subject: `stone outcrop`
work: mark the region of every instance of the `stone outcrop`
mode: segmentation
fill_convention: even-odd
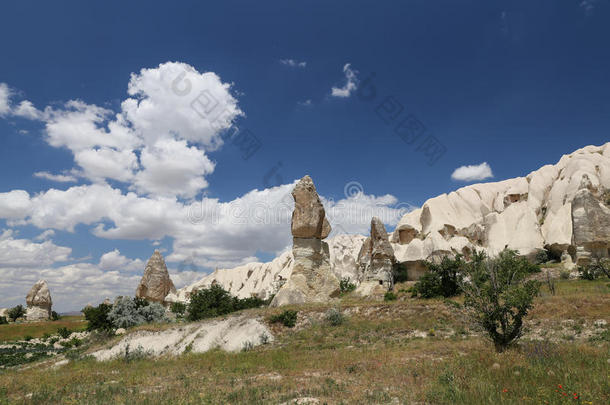
[[[7,308],[0,308],[0,317],[2,317],[6,318],[7,321],[8,319],[8,313],[9,309]]]
[[[411,279],[417,278],[421,273],[421,262],[441,257],[446,254],[462,253],[467,257],[475,250],[483,250],[492,255],[497,254],[506,247],[517,250],[524,255],[534,255],[537,250],[546,247],[557,252],[557,257],[567,253],[575,259],[574,254],[583,240],[579,237],[573,238],[573,223],[572,206],[586,174],[583,187],[591,193],[602,206],[605,201],[603,196],[610,188],[610,142],[602,146],[588,146],[562,157],[557,164],[544,166],[526,176],[502,181],[471,185],[426,201],[422,207],[404,215],[390,238],[398,261],[404,264]],[[581,245],[579,251],[584,252],[588,249]],[[596,252],[601,253],[601,248],[595,248]]]
[[[146,299],[150,301],[162,303],[166,301],[166,296],[171,293],[175,294],[176,290],[170,277],[163,257],[159,251],[155,249],[155,251],[148,261],[142,278],[136,290],[136,297]]]
[[[33,321],[46,320],[50,319],[52,311],[52,299],[46,280],[40,280],[33,285],[26,297],[26,303],[27,307],[25,316],[27,321]]]
[[[290,278],[279,290],[272,302],[271,306],[279,306],[289,304],[297,304],[311,302],[326,302],[340,294],[339,280],[333,273],[330,263],[330,253],[328,244],[321,240],[327,237],[331,229],[330,225],[325,217],[325,212],[310,176],[305,176],[297,184],[292,193],[295,203],[295,208],[293,212],[291,228],[293,237],[293,266]]]
[[[589,263],[593,258],[606,258],[609,256],[610,240],[610,208],[606,207],[602,202],[598,200],[591,189],[591,182],[589,178],[583,176],[583,180],[581,183],[581,188],[576,194],[572,202],[572,209],[571,209],[573,232],[573,245],[576,246],[576,263],[580,265]]]
[[[294,260],[292,249],[284,252],[272,261],[265,263],[255,262],[228,269],[218,269],[194,283],[177,291],[177,294],[169,294],[165,301],[187,302],[193,291],[204,288],[209,288],[213,283],[217,283],[233,295],[240,298],[255,296],[265,299],[276,293],[279,289],[291,276],[293,270]],[[359,268],[357,264],[358,254],[366,237],[362,235],[350,235],[342,234],[326,240],[329,247],[331,270],[338,279],[348,278],[353,282],[357,283],[360,278]]]
[[[358,262],[361,276],[360,283],[355,293],[363,296],[377,295],[385,293],[393,287],[393,269],[395,262],[395,258],[393,249],[388,239],[388,235],[384,225],[377,217],[372,218],[370,236],[363,244],[358,258]]]

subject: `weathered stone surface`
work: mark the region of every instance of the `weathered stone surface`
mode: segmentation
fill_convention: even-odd
[[[147,263],[143,277],[136,291],[136,297],[145,299],[156,302],[164,302],[167,295],[171,293],[175,294],[176,290],[170,277],[163,257],[159,251],[155,249],[155,251]]]
[[[8,321],[8,310],[10,309],[6,308],[0,308],[0,317],[5,317]]]
[[[289,279],[280,289],[270,305],[275,306],[316,302],[327,302],[340,294],[339,280],[331,270],[329,248],[327,243],[316,238],[293,238],[293,253],[294,261],[292,273]]]
[[[361,281],[355,293],[363,296],[367,296],[386,292],[393,287],[393,268],[395,261],[394,251],[388,239],[388,235],[382,222],[374,216],[371,222],[370,237],[365,241],[359,254],[359,263],[361,274]]]
[[[610,209],[597,199],[590,189],[590,180],[583,177],[582,187],[577,193],[572,202],[573,244],[577,247],[576,256],[576,260],[577,264],[584,264],[589,262],[592,257],[603,258],[608,257],[608,250],[610,246]]]
[[[26,303],[27,307],[26,314],[26,319],[30,321],[50,319],[52,308],[52,300],[48,286],[45,280],[39,280],[30,290],[26,297]]]
[[[324,239],[331,233],[331,227],[325,217],[325,211],[317,193],[315,186],[311,178],[306,175],[297,183],[292,193],[295,203],[295,208],[292,215],[291,229],[293,237],[302,238],[313,238]]]

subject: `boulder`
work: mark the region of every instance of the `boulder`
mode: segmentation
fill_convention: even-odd
[[[159,251],[155,249],[155,251],[148,261],[142,278],[136,290],[136,297],[145,299],[150,301],[163,303],[165,301],[165,297],[170,293],[175,294],[176,290],[170,277],[163,257]]]
[[[382,222],[378,218],[372,217],[370,236],[363,244],[359,256],[359,264],[361,272],[361,277],[360,284],[354,293],[364,296],[374,295],[384,293],[393,287],[393,267],[396,261],[393,249],[388,239],[388,235]]]
[[[32,287],[26,297],[26,302],[27,308],[25,317],[29,321],[47,320],[51,317],[52,307],[52,301],[49,289],[46,280],[39,280]]]
[[[340,292],[339,281],[331,269],[329,248],[327,243],[317,238],[293,238],[293,252],[294,261],[291,275],[287,282],[282,286],[272,301],[271,306],[280,306],[290,304],[297,304],[317,302],[327,302],[339,296]]]
[[[310,177],[306,174],[297,184],[292,192],[295,203],[295,207],[292,215],[291,230],[293,237],[298,238],[313,238],[324,239],[331,233],[331,227],[325,216],[325,211],[317,193],[314,183]]]

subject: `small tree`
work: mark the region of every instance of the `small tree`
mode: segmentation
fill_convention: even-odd
[[[183,316],[186,311],[186,304],[181,302],[172,302],[170,306],[170,311],[180,317]]]
[[[112,324],[108,317],[108,313],[112,310],[112,305],[102,303],[96,307],[88,306],[82,310],[88,323],[87,329],[91,331],[94,330],[108,330],[112,329]]]
[[[460,284],[462,279],[462,270],[465,265],[462,255],[458,254],[453,257],[444,256],[440,263],[426,262],[425,264],[429,271],[423,275],[413,287],[413,296],[420,296],[424,298],[431,298],[437,296],[442,296],[446,298],[460,294],[461,290]]]
[[[8,316],[10,320],[14,322],[15,320],[24,316],[25,316],[26,312],[26,311],[22,305],[18,305],[8,310]]]
[[[532,272],[532,266],[525,258],[519,257],[515,251],[505,250],[496,258],[489,258],[482,252],[474,254],[472,261],[465,266],[465,271],[468,281],[462,283],[465,299],[464,304],[471,309],[474,320],[486,331],[494,343],[497,352],[502,352],[517,339],[521,336],[523,327],[523,319],[531,308],[534,297],[538,294],[540,286],[539,282],[533,280],[525,281],[525,277]]]
[[[234,311],[234,300],[228,291],[224,290],[220,285],[216,284],[207,289],[202,289],[197,291],[191,295],[190,302],[188,306],[188,320],[193,321],[226,314]]]

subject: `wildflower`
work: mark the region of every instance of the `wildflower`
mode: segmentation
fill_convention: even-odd
[[[559,389],[563,389],[562,385],[560,383],[558,386]]]
[[[504,393],[507,393],[508,391],[509,390],[505,388],[501,391]]]

